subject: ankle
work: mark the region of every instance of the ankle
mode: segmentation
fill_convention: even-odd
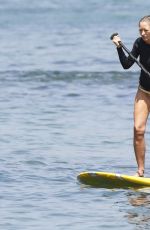
[[[144,176],[144,169],[138,169],[137,173],[140,177]]]

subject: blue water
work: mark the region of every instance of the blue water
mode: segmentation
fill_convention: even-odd
[[[118,32],[129,49],[138,35],[138,20],[149,12],[150,3],[136,0],[130,0],[122,2],[115,0],[104,1],[102,0],[72,1],[45,0],[41,1],[30,0],[1,0],[0,9],[0,45],[1,49],[0,68],[0,186],[0,230],[47,230],[51,229],[58,230],[95,230],[104,229],[127,230],[150,229],[150,190],[142,191],[97,189],[84,187],[77,182],[76,177],[81,171],[89,170],[95,170],[134,174],[137,169],[132,146],[133,124],[133,106],[135,94],[138,86],[139,69],[136,65],[128,71],[124,71],[119,63],[116,50],[109,38],[113,32]],[[149,146],[147,146],[146,165],[146,175],[149,175],[150,158],[149,153]],[[148,125],[146,138],[148,143],[150,131]]]

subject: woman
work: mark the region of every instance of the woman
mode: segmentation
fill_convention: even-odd
[[[134,148],[138,169],[135,176],[142,177],[144,176],[145,158],[145,140],[144,136],[146,128],[147,121],[150,110],[150,78],[142,69],[141,71],[139,81],[139,85],[135,99],[134,106]],[[150,15],[143,17],[139,22],[139,29],[140,37],[135,40],[131,53],[137,58],[139,55],[141,64],[150,72]],[[117,48],[118,53],[120,61],[124,69],[128,69],[129,68],[133,65],[134,61],[129,55],[127,58],[120,44],[121,38],[117,35],[113,37],[113,41]]]

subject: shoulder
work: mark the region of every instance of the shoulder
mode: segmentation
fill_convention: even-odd
[[[139,37],[135,40],[134,45],[138,47],[143,44],[143,39],[140,37]]]
[[[140,50],[145,50],[146,46],[145,48],[145,43],[141,37],[138,37],[135,41],[133,47],[134,51],[135,50],[139,53],[142,51]]]

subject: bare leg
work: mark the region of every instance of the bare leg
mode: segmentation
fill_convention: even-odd
[[[145,153],[146,149],[144,135],[145,133],[146,125],[149,113],[150,103],[150,95],[149,95],[145,93],[140,90],[138,90],[135,100],[134,109],[134,147],[135,155],[138,167],[138,168],[137,176],[142,176],[144,175],[145,159]]]

